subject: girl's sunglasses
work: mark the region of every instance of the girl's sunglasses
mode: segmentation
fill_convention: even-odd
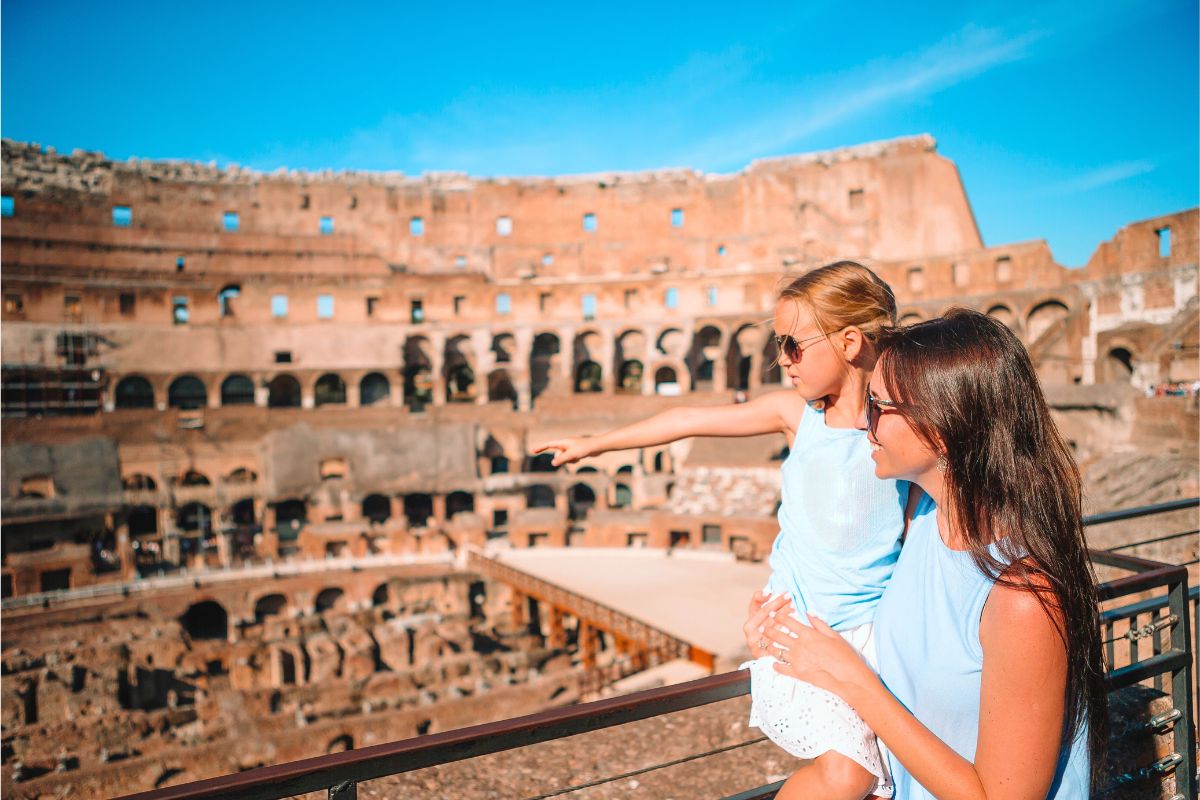
[[[876,432],[879,419],[883,413],[890,411],[900,412],[900,404],[894,401],[881,399],[876,397],[868,390],[866,394],[866,412],[867,430],[872,437],[876,437]]]
[[[775,335],[774,339],[779,350],[786,355],[792,361],[798,361],[806,348],[803,347],[804,344],[825,338],[825,334],[819,334],[799,341],[790,335]]]

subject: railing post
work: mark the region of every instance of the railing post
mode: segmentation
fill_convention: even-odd
[[[1175,772],[1177,793],[1186,798],[1195,797],[1196,765],[1196,733],[1193,721],[1193,659],[1187,659],[1182,667],[1172,672],[1172,705],[1183,713],[1174,724],[1174,751],[1183,756],[1183,764]],[[1188,652],[1191,644],[1190,631],[1189,597],[1186,571],[1180,579],[1169,586],[1168,612],[1179,620],[1171,629],[1171,649],[1181,652]]]

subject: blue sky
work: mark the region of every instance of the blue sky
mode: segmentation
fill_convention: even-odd
[[[679,166],[734,172],[754,159],[927,132],[959,166],[986,244],[1048,238],[1060,263],[1079,265],[1123,224],[1200,203],[1197,2],[1189,2],[925,3],[660,4],[378,3],[101,3],[52,0],[2,0],[0,133],[68,150],[100,150],[112,157],[180,158],[274,168],[468,171],[474,175],[542,175]]]

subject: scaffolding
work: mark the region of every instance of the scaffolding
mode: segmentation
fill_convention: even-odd
[[[84,318],[79,305],[64,303],[63,319],[55,338],[53,354],[45,347],[40,347],[35,355],[23,350],[18,361],[0,365],[0,413],[3,417],[74,416],[98,414],[102,409],[106,371],[97,362],[102,338]]]

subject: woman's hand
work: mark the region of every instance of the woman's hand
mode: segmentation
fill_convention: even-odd
[[[536,447],[532,452],[537,454],[550,450],[557,451],[552,462],[552,466],[557,467],[565,464],[572,463],[594,454],[591,448],[591,437],[569,437],[551,441]]]
[[[772,616],[790,603],[789,595],[782,593],[768,601],[768,595],[759,590],[752,596],[748,610],[748,618],[743,628],[749,650],[754,659],[770,654],[770,642],[765,638],[764,633]]]
[[[770,652],[779,661],[773,667],[778,672],[812,684],[838,695],[854,708],[871,684],[879,684],[879,679],[858,651],[822,620],[812,615],[808,615],[811,627],[784,613],[776,616],[764,635],[770,644]]]

